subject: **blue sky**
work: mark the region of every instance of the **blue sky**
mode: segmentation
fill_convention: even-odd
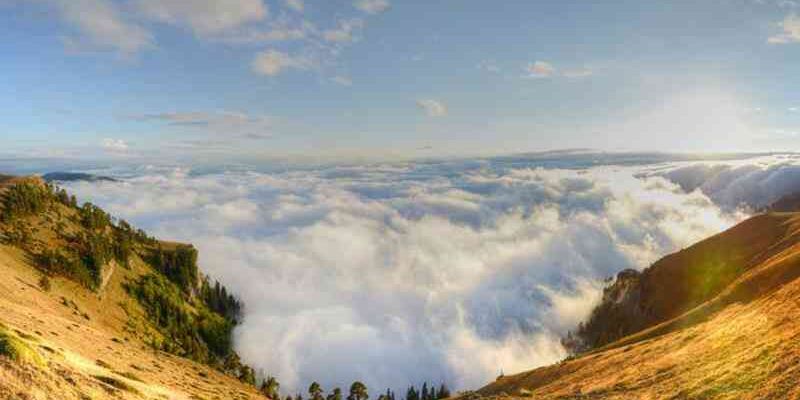
[[[800,58],[800,4],[788,0],[652,1],[589,2],[585,1],[237,0],[4,0],[0,2],[0,94],[0,126],[5,154],[74,157],[153,157],[233,160],[278,157],[344,157],[439,156],[504,153],[580,147],[610,150],[715,151],[800,150],[797,64]]]

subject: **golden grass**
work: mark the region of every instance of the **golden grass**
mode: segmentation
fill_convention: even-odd
[[[136,394],[140,393],[138,390],[122,380],[111,376],[97,375],[94,378],[116,389]]]
[[[122,284],[152,270],[137,257],[133,258],[130,269],[116,267],[102,293],[94,293],[69,280],[56,277],[51,279],[52,289],[48,292],[41,290],[37,284],[40,274],[31,264],[27,254],[16,247],[0,244],[0,322],[9,327],[2,330],[15,359],[0,355],[0,400],[28,398],[69,400],[138,399],[264,399],[255,389],[213,369],[181,358],[152,350],[147,341],[154,333],[145,329],[145,315],[136,302],[130,300]],[[57,246],[56,236],[49,231],[54,225],[37,216],[32,218],[41,228],[37,236],[45,246]],[[64,210],[52,210],[55,220],[64,220],[67,230],[76,229],[70,217],[54,215]],[[197,371],[204,371],[205,378],[198,375]],[[18,362],[19,358],[33,362]],[[100,366],[96,360],[104,360]]]
[[[4,356],[18,363],[28,364],[37,367],[45,367],[46,363],[42,356],[32,347],[15,333],[0,325],[0,356]]]
[[[611,344],[601,349],[557,364],[502,378],[481,389],[474,395],[463,397],[561,399],[800,399],[800,320],[800,237],[797,227],[800,222],[800,213],[779,222],[789,227],[787,234],[773,243],[753,242],[757,246],[766,246],[756,263],[717,295],[682,315]]]

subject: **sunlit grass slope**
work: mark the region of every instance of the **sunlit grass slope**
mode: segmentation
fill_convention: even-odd
[[[757,216],[732,229],[659,261],[642,275],[658,276],[647,284],[656,284],[659,288],[648,288],[645,304],[669,317],[665,320],[643,324],[643,329],[592,351],[554,365],[511,376],[502,377],[471,395],[489,397],[523,397],[539,399],[785,399],[800,398],[800,262],[800,213],[784,212]]]
[[[79,266],[71,269],[58,268],[65,258],[56,258],[55,264],[43,263],[38,255],[79,245],[64,240],[87,233],[76,218],[74,208],[57,203],[10,221],[0,221],[0,232],[24,232],[22,242],[8,243],[8,236],[1,237],[6,243],[0,244],[0,399],[195,399],[264,399],[252,385],[243,382],[225,366],[215,364],[205,347],[189,353],[187,343],[174,334],[182,331],[161,327],[130,288],[146,276],[156,276],[168,283],[179,279],[165,274],[148,261],[145,245],[136,244],[122,263],[117,256],[104,260],[97,276],[87,280],[81,278]],[[202,307],[200,281],[188,288],[191,293],[180,293],[173,296],[190,318],[199,318],[196,307]],[[21,183],[44,184],[35,179],[0,177],[0,199],[10,185]],[[146,246],[162,244],[165,251],[173,250],[177,244],[156,242]],[[211,344],[200,338],[191,343]],[[9,223],[21,229],[8,230]],[[106,228],[101,234],[111,232]]]

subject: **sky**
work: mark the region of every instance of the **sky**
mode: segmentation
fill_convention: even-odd
[[[0,130],[3,134],[1,155],[41,157],[234,161],[267,158],[371,158],[485,155],[569,148],[694,152],[800,150],[797,64],[800,58],[800,3],[790,0],[632,1],[596,2],[581,1],[361,0],[0,0]]]

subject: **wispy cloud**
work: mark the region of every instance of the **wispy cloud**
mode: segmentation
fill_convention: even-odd
[[[577,79],[584,78],[592,76],[594,73],[593,69],[583,67],[585,68],[567,69],[562,71],[561,75],[567,78]]]
[[[547,78],[551,77],[556,73],[556,69],[550,62],[538,60],[534,62],[529,64],[526,69],[529,77],[536,78]]]
[[[388,0],[358,0],[353,4],[356,8],[364,12],[371,14],[378,14],[387,10],[392,6]]]
[[[128,143],[122,139],[104,138],[101,143],[103,149],[109,152],[114,153],[124,153],[128,151],[129,147]]]
[[[194,0],[190,1],[182,0],[135,0],[134,5],[144,14],[151,19],[165,23],[188,27],[198,35],[210,35],[215,34],[239,27],[243,24],[260,21],[266,18],[268,14],[267,6],[260,0]]]
[[[270,76],[276,76],[287,70],[295,69],[300,70],[306,70],[312,68],[314,64],[312,60],[304,56],[293,56],[285,52],[274,50],[267,50],[256,55],[251,65],[254,72],[258,74]]]
[[[502,70],[501,69],[494,60],[484,60],[479,63],[478,62],[477,68],[480,70],[486,71],[492,73],[498,73]]]
[[[424,111],[429,117],[445,117],[448,113],[448,109],[446,105],[442,101],[433,99],[420,99],[416,101],[417,107]]]
[[[782,29],[783,32],[770,37],[766,40],[771,44],[787,44],[800,42],[800,18],[795,14],[791,14],[786,16],[782,22],[778,24]]]
[[[336,76],[331,80],[334,82],[340,85],[345,86],[352,86],[353,82],[351,78],[344,76]]]
[[[69,35],[64,37],[63,41],[68,50],[78,52],[100,50],[113,50],[124,56],[134,55],[140,51],[154,46],[154,36],[142,26],[126,18],[117,8],[114,3],[106,0],[46,0],[58,9],[62,18],[77,31],[78,35]]]
[[[303,13],[307,6],[304,0],[282,0],[273,6],[278,10],[272,13],[264,0],[128,0],[124,2],[109,0],[27,0],[43,3],[57,10],[59,15],[74,32],[62,36],[61,40],[68,51],[76,54],[94,51],[114,51],[125,57],[133,57],[144,50],[158,47],[156,33],[162,34],[157,25],[169,25],[193,34],[196,39],[210,43],[241,47],[259,47],[253,55],[250,69],[259,75],[276,76],[291,69],[318,72],[329,70],[331,77],[341,73],[338,61],[343,49],[361,40],[367,17],[351,9],[341,17],[332,15],[330,20],[316,16],[313,20]],[[354,3],[357,8],[367,14],[378,14],[391,7],[387,0],[364,0]]]
[[[273,118],[265,116],[255,116],[240,112],[222,111],[218,112],[192,111],[190,112],[170,112],[138,115],[131,117],[135,120],[144,122],[149,121],[161,122],[170,126],[191,129],[198,129],[206,135],[231,139],[263,139],[272,137]]]
[[[347,43],[357,41],[359,38],[359,31],[364,27],[364,21],[360,19],[356,18],[354,19],[340,20],[338,23],[336,28],[330,29],[323,32],[323,37],[327,42]]]
[[[305,8],[305,5],[304,0],[285,0],[287,7],[288,7],[293,10],[299,12],[303,12]]]

